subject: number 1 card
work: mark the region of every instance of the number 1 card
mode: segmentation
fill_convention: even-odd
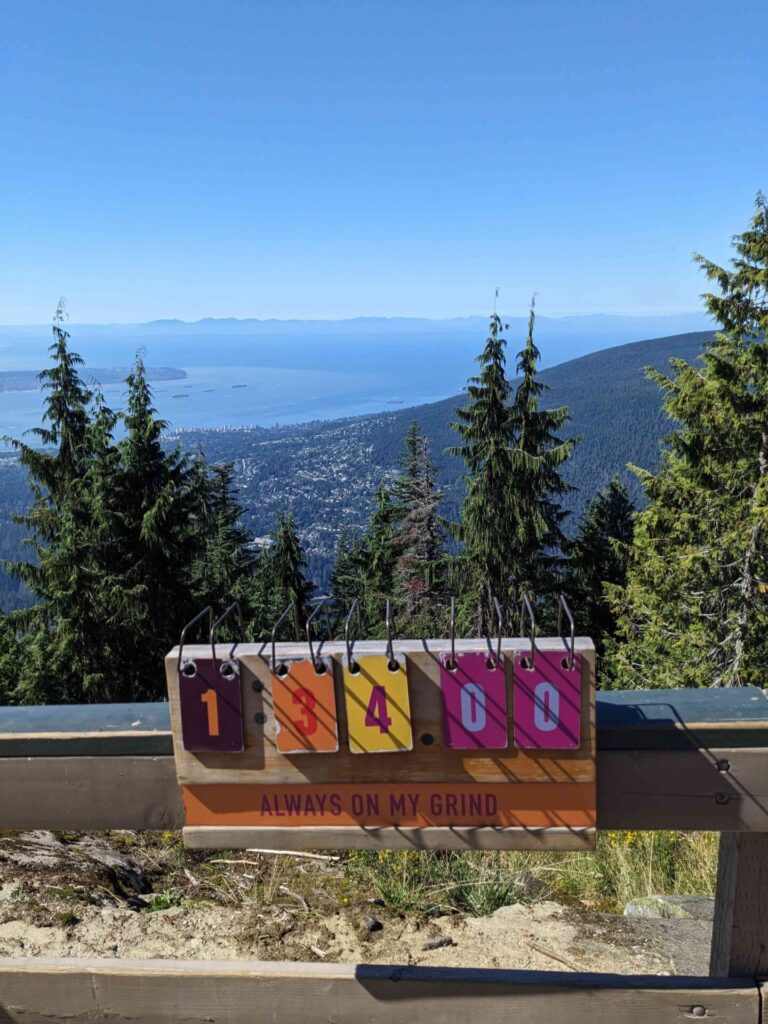
[[[353,670],[344,658],[343,680],[348,727],[350,752],[355,753],[374,753],[408,751],[413,748],[411,716],[405,658],[400,654],[396,659],[396,668],[390,665],[386,655],[357,657]]]
[[[180,707],[182,730],[182,743],[185,750],[196,753],[213,752],[242,752],[244,748],[244,735],[241,681],[237,662],[218,663],[209,658],[186,662],[179,674]],[[223,664],[230,674],[224,676],[220,670]]]

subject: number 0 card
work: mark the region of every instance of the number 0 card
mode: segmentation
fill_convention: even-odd
[[[343,674],[350,752],[355,753],[374,753],[408,751],[413,747],[410,705],[405,660],[402,655],[397,656],[395,668],[391,667],[386,654],[356,658],[353,672],[345,658]]]

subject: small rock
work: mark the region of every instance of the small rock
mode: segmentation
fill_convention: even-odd
[[[369,932],[376,932],[383,929],[383,925],[381,921],[374,917],[369,915],[366,915],[363,920],[363,928]]]
[[[377,898],[372,898],[367,901],[369,904],[377,906],[386,906],[385,901],[381,898],[375,897]]]
[[[422,945],[422,950],[427,951],[445,947],[455,946],[456,942],[451,938],[446,936],[441,937],[429,940]]]
[[[626,904],[623,912],[624,916],[639,916],[655,918],[681,918],[708,921],[712,921],[714,917],[714,897],[692,895],[688,896],[676,896],[653,895],[646,897],[640,897],[630,901]]]

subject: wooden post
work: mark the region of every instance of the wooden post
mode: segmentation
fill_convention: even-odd
[[[711,977],[752,977],[768,975],[768,833],[722,832],[720,842],[718,872],[710,967]]]

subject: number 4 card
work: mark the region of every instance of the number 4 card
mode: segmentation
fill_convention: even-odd
[[[350,749],[351,753],[371,753],[409,751],[413,746],[407,676],[404,655],[396,656],[396,669],[391,666],[386,655],[376,656],[362,656],[354,661],[354,672],[344,658],[343,676]]]

